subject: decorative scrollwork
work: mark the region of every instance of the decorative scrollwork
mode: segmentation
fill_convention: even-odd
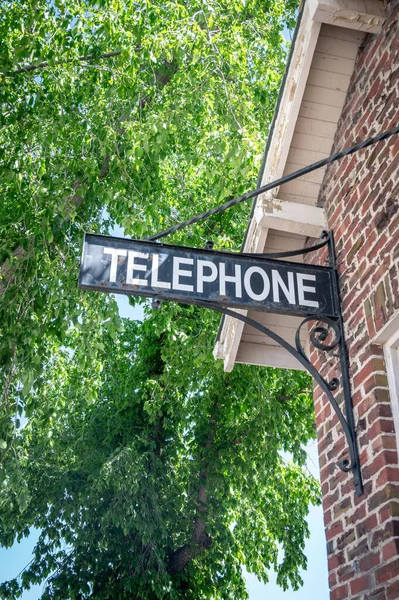
[[[199,306],[217,311],[253,327],[273,340],[295,357],[315,380],[324,392],[337,416],[347,440],[349,453],[349,459],[345,459],[338,462],[339,468],[345,472],[353,472],[356,495],[361,495],[363,491],[353,418],[349,412],[351,408],[348,401],[350,397],[349,383],[342,331],[342,322],[333,320],[327,317],[306,317],[301,323],[296,333],[296,348],[292,346],[284,339],[276,333],[250,317],[208,301],[196,301]],[[318,349],[324,351],[330,351],[339,346],[339,358],[342,375],[342,381],[335,377],[328,382],[323,377],[306,355],[301,343],[300,337],[301,329],[306,322],[319,321],[327,326],[316,326],[311,335],[311,343]],[[332,392],[337,390],[342,385],[346,406],[346,418]],[[330,334],[331,329],[334,334],[334,339],[328,344],[324,343]]]
[[[297,350],[301,353],[302,357],[306,355],[301,342],[300,337],[301,330],[304,325],[309,322],[314,321],[325,323],[328,327],[320,325],[312,329],[310,336],[310,341],[313,346],[322,351],[330,351],[337,347],[341,341],[342,337],[339,325],[336,321],[327,317],[319,317],[311,316],[305,318],[298,327],[296,334],[295,341]],[[327,344],[324,343],[330,334],[331,329],[334,333],[334,338],[331,343]]]
[[[296,348],[298,352],[305,360],[309,362],[302,345],[300,337],[302,327],[306,324],[312,321],[318,322],[323,324],[315,326],[310,333],[310,341],[313,346],[319,350],[327,352],[333,350],[337,347],[341,347],[343,340],[340,323],[327,317],[319,317],[311,316],[305,318],[298,327],[295,338]],[[357,473],[359,467],[355,447],[354,433],[349,426],[335,398],[331,393],[337,390],[341,386],[341,381],[336,377],[332,378],[328,383],[318,371],[317,376],[312,373],[319,385],[321,386],[340,421],[347,439],[349,448],[350,459],[345,459],[338,462],[339,468],[344,472],[348,472],[352,471]],[[324,343],[333,331],[333,340],[329,343]],[[359,491],[361,488],[361,484],[359,484]]]

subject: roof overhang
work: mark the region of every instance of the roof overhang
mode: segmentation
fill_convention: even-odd
[[[330,154],[337,125],[345,100],[358,49],[366,33],[378,34],[386,17],[385,3],[381,0],[307,0],[302,6],[262,165],[258,180],[258,186],[271,182],[294,170],[293,166],[301,160],[308,164]],[[256,198],[253,204],[242,251],[249,253],[260,253],[284,248],[276,248],[276,231],[281,238],[299,248],[307,238],[316,238],[326,226],[324,210],[317,205],[317,198],[324,172],[320,170],[314,174],[273,190]],[[228,317],[222,320],[214,352],[215,358],[223,359],[225,371],[231,371],[236,362],[291,368],[301,368],[298,362],[281,348],[261,343],[246,342],[245,352],[243,341],[244,323]],[[318,84],[332,78],[336,83],[335,87],[326,82],[319,85],[330,87],[328,94],[330,106],[324,107]],[[274,315],[268,315],[268,327],[283,328]]]

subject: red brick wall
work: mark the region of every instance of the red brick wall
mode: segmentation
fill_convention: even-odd
[[[345,439],[331,408],[319,389],[315,389],[315,403],[319,442],[321,478],[328,553],[329,577],[332,600],[388,600],[399,599],[399,465],[388,385],[382,348],[370,342],[399,307],[399,135],[332,165],[326,173],[319,201],[325,207],[329,226],[335,235],[345,331],[350,361],[351,383],[365,494],[355,498],[352,475],[341,472],[336,464],[338,460],[348,455]],[[360,52],[351,85],[338,128],[334,152],[399,124],[399,2],[390,2],[389,7],[390,16],[379,36],[368,36]],[[328,380],[334,375],[330,358],[314,353],[311,361],[317,361]]]

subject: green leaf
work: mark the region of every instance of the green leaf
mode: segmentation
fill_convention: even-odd
[[[254,187],[287,55],[280,36],[286,22],[295,22],[298,1],[169,2],[162,1],[31,2],[7,1],[0,20],[2,78],[0,145],[0,325],[0,451],[0,543],[7,547],[34,528],[41,531],[31,563],[20,579],[7,582],[4,597],[15,598],[32,584],[42,583],[47,600],[78,598],[155,600],[191,598],[246,599],[243,566],[264,581],[273,567],[283,587],[300,585],[300,571],[305,565],[306,514],[310,503],[319,502],[319,485],[303,468],[304,445],[315,436],[313,407],[308,378],[300,372],[276,371],[239,365],[228,375],[212,353],[220,318],[197,307],[166,303],[154,313],[143,299],[128,306],[129,318],[121,322],[113,295],[78,290],[79,265],[85,231],[143,238]],[[171,236],[170,243],[202,248],[210,236],[218,249],[238,252],[247,226],[248,207],[240,206]],[[212,543],[172,577],[170,561],[195,538],[194,525],[200,522]],[[25,64],[40,65],[40,69],[16,74]],[[292,456],[291,464],[280,459],[281,453]],[[121,54],[107,58],[102,55],[120,50]]]
[[[19,495],[18,498],[18,502],[19,508],[22,513],[26,510],[29,504],[31,499],[29,493],[26,489],[23,489]]]

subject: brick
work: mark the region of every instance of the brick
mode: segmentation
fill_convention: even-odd
[[[360,571],[365,572],[363,571],[368,571],[379,564],[380,564],[380,556],[379,552],[376,552],[365,555],[362,559],[358,561],[358,567]]]
[[[321,489],[323,497],[324,497],[328,494],[329,488],[329,481],[328,483],[327,481],[322,484]]]
[[[331,571],[338,568],[339,566],[344,564],[344,557],[343,553],[339,553],[337,554],[333,554],[329,556],[328,557],[328,569]]]
[[[383,525],[386,521],[391,519],[392,517],[390,503],[389,503],[385,505],[378,511],[378,515],[379,523]]]
[[[329,483],[330,490],[333,491],[341,483],[347,479],[347,474],[341,470],[337,470],[331,477]],[[341,437],[337,444],[337,448],[335,453],[331,452],[326,454],[329,460],[337,459],[340,455],[343,450],[347,451],[347,444],[345,439]]]
[[[394,482],[399,483],[399,468],[397,467],[385,466],[379,473],[377,479],[377,486],[380,487],[388,483]]]
[[[374,374],[376,370],[377,371],[382,370],[381,368],[376,368],[376,364],[375,364],[377,361],[370,360],[361,370],[358,374],[354,379],[354,387],[356,388],[358,387],[369,378],[371,374]],[[383,367],[383,363],[381,360],[382,365]]]
[[[359,357],[359,362],[364,363],[371,358],[375,357],[376,358],[380,358],[384,359],[384,353],[382,347],[372,344],[370,344]]]
[[[385,592],[385,588],[380,588],[376,590],[375,590],[369,594],[365,595],[362,600],[387,600]]]
[[[388,563],[384,564],[375,571],[375,578],[377,584],[384,583],[394,578],[395,577],[399,578],[399,558]]]
[[[374,490],[374,486],[372,481],[363,481],[363,487],[364,495],[366,498],[370,496]],[[360,496],[354,496],[354,502],[355,506],[357,506],[363,502],[364,498]]]
[[[357,240],[356,242],[352,244],[351,249],[347,252],[346,257],[347,263],[351,263],[353,259],[363,245],[365,240],[363,233]]]
[[[372,539],[371,544],[373,548],[374,548],[387,541],[391,538],[399,536],[399,521],[395,520],[390,520],[383,526],[373,531]]]
[[[372,407],[376,405],[377,401],[375,395],[375,393],[371,393],[366,396],[366,398],[365,399],[363,394],[359,394],[360,396],[363,400],[362,401],[358,403],[358,413],[360,417],[363,417]],[[367,420],[365,420],[363,429],[368,429],[367,422]]]
[[[364,309],[365,316],[368,332],[370,338],[374,338],[376,334],[376,331],[374,317],[370,301],[367,299],[364,303],[363,307]]]
[[[389,450],[381,452],[377,457],[373,459],[372,463],[363,468],[363,472],[364,478],[367,479],[371,477],[377,473],[382,469],[388,465],[397,464],[397,453],[394,451],[387,451]]]
[[[349,545],[354,542],[356,538],[355,529],[353,528],[347,528],[342,535],[340,535],[336,542],[336,546],[337,550],[342,550]]]
[[[368,502],[368,507],[370,511],[372,511],[379,506],[385,503],[391,499],[399,499],[399,487],[394,485],[386,485],[383,490],[379,490],[372,496],[371,496]]]
[[[330,589],[336,586],[337,584],[337,576],[336,572],[330,572],[328,576],[328,580],[329,586]]]
[[[382,449],[391,450],[396,450],[396,440],[395,436],[391,435],[381,435],[372,442],[372,450],[374,454],[378,454]]]
[[[359,460],[360,458],[360,463],[362,466],[368,463],[369,461],[369,448],[368,447],[364,448],[360,454]]]
[[[318,448],[319,452],[320,453],[324,452],[333,442],[332,432],[330,431],[325,437],[325,438],[321,440],[318,444]]]
[[[327,463],[327,458],[325,454],[321,455],[319,455],[319,465],[320,471]]]
[[[345,516],[345,523],[346,527],[351,524],[355,524],[363,519],[366,515],[366,504],[364,501],[351,515]]]
[[[394,582],[390,584],[387,588],[386,593],[386,599],[389,600],[398,600],[399,596],[399,581],[394,581]]]
[[[348,561],[350,562],[357,558],[360,558],[369,552],[369,547],[367,539],[363,539],[361,542],[354,547],[348,550],[347,553]]]
[[[332,514],[330,509],[328,509],[323,512],[324,524],[325,528],[328,526],[332,519]]]
[[[370,342],[399,307],[399,201],[398,170],[399,136],[395,136],[389,142],[375,145],[331,165],[326,171],[318,204],[325,207],[329,228],[334,229],[338,272],[349,364],[356,431],[359,446],[365,493],[359,497],[354,497],[352,477],[337,470],[336,462],[347,450],[343,433],[318,389],[315,405],[321,450],[321,476],[329,557],[331,600],[399,600],[399,463],[383,350]],[[337,127],[333,152],[399,123],[399,71],[398,66],[399,0],[387,2],[390,15],[380,34],[366,37],[359,54],[343,111]],[[337,368],[331,355],[313,352],[311,359],[316,361],[323,376],[329,380]],[[312,257],[313,264],[324,264],[325,252],[322,257]],[[342,394],[336,400],[343,406]]]
[[[330,600],[343,600],[347,598],[348,596],[348,586],[349,585],[345,584],[331,590],[330,596]]]
[[[337,518],[352,508],[352,501],[350,497],[347,497],[333,507],[333,509],[334,517]]]
[[[371,441],[375,439],[381,435],[381,433],[394,433],[394,427],[393,420],[389,419],[379,419],[378,421],[374,422],[372,426],[369,427],[366,433]]]
[[[367,417],[368,424],[371,425],[379,418],[387,418],[392,419],[392,412],[390,404],[378,404],[372,408],[369,413]]]
[[[395,518],[395,517],[399,518],[399,502],[397,501],[390,501],[387,507],[389,508],[389,509],[391,517]]]
[[[356,526],[356,529],[357,537],[360,538],[370,532],[377,527],[378,523],[377,514],[373,514],[369,516],[363,521]]]
[[[394,538],[384,545],[382,549],[382,558],[384,561],[388,561],[391,559],[399,556],[399,538]]]
[[[350,582],[350,589],[352,594],[358,593],[367,590],[370,586],[371,582],[371,578],[369,574],[364,574]]]
[[[334,506],[338,500],[339,498],[339,494],[338,490],[335,490],[335,492],[326,497],[323,497],[323,509],[325,510]]]
[[[338,579],[340,583],[343,583],[353,578],[353,576],[357,574],[354,564],[345,564],[337,570]]]
[[[343,531],[343,525],[342,521],[335,521],[337,522],[333,522],[331,526],[327,528],[326,529],[326,538],[328,541],[336,537],[342,533]]]
[[[341,485],[340,489],[340,493],[342,497],[352,494],[353,496],[353,480],[349,474],[349,478]],[[356,507],[362,500],[358,497],[354,497],[354,503]],[[367,481],[366,484],[367,486]]]
[[[374,374],[363,384],[364,386],[364,391],[366,394],[370,392],[376,388],[387,388],[388,386],[388,381],[386,375],[380,374]]]

